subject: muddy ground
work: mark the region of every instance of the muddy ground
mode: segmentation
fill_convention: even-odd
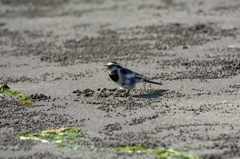
[[[22,92],[34,99],[35,103],[31,106],[22,105],[17,99],[4,95],[0,95],[0,158],[146,158],[157,158],[149,154],[130,154],[107,152],[77,151],[52,145],[17,140],[16,136],[24,131],[35,133],[48,129],[73,126],[87,129],[88,144],[101,147],[116,147],[140,145],[151,148],[159,147],[186,150],[188,154],[206,158],[240,158],[240,102],[239,93],[240,85],[239,81],[240,65],[240,2],[236,0],[197,0],[193,1],[183,0],[128,1],[122,0],[77,1],[65,0],[0,0],[0,84],[6,83],[11,89]],[[118,86],[111,81],[104,69],[103,65],[110,61],[115,61],[145,76],[152,81],[163,82],[161,86],[146,84],[140,84],[128,95],[123,91],[118,90]]]

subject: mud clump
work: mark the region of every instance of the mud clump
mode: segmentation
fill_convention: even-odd
[[[150,116],[146,117],[142,117],[141,115],[141,117],[132,119],[130,123],[129,121],[129,125],[133,125],[142,124],[142,123],[147,121],[148,120],[156,119],[158,116],[158,114],[157,114]]]
[[[47,96],[43,94],[39,94],[35,93],[37,94],[33,94],[29,96],[29,98],[34,100],[35,101],[49,101],[51,98],[51,96]]]
[[[72,92],[78,96],[85,97],[86,97],[104,98],[105,96],[105,98],[112,97],[127,97],[131,95],[126,93],[128,92],[125,90],[109,89],[103,88],[102,91],[99,87],[97,90],[98,91],[95,91],[91,89],[84,89],[83,91],[79,90],[74,91]]]
[[[115,131],[122,130],[122,127],[120,123],[116,122],[116,123],[105,125],[103,129],[100,133],[102,133],[102,132],[106,135],[111,136],[114,130]]]
[[[72,92],[78,96],[88,97],[92,97],[93,96],[95,91],[90,89],[86,89],[82,91],[78,90]]]

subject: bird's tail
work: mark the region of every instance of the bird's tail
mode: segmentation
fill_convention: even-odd
[[[144,79],[144,82],[155,84],[162,85],[162,83],[155,82]]]

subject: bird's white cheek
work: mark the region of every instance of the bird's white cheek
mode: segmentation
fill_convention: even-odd
[[[109,74],[113,74],[112,73],[109,69],[108,72]]]

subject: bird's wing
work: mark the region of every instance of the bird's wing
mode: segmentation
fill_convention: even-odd
[[[123,83],[127,84],[129,83],[131,84],[136,83],[147,82],[149,83],[161,85],[161,83],[150,81],[145,79],[144,76],[141,75],[126,68],[122,68],[118,71],[120,71],[120,76],[121,76],[120,78],[122,79]]]
[[[127,79],[134,78],[144,79],[145,78],[141,75],[126,68],[122,68],[121,67],[120,72],[124,79],[127,78]]]

